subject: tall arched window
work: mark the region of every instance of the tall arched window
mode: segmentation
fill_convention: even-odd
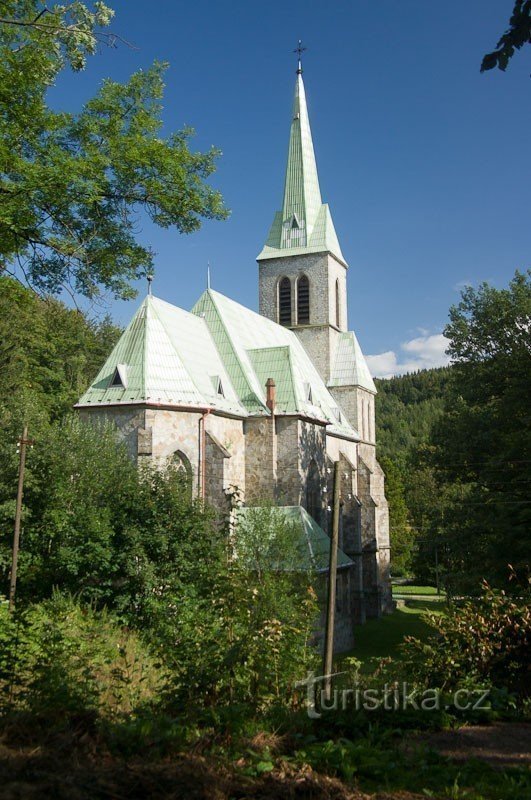
[[[310,308],[309,285],[309,281],[306,275],[299,276],[297,283],[297,324],[302,325],[310,323]]]
[[[171,457],[171,465],[182,480],[183,486],[187,494],[191,496],[192,492],[193,476],[193,472],[190,460],[188,458],[182,451],[178,450]]]
[[[319,525],[321,521],[321,512],[322,508],[321,501],[321,485],[320,474],[316,462],[312,459],[309,466],[306,485],[306,510]]]
[[[337,279],[335,286],[335,307],[336,327],[340,328],[340,292],[339,279]]]
[[[291,295],[291,281],[286,276],[280,280],[278,287],[278,306],[279,312],[278,316],[280,325],[291,326],[292,322]]]

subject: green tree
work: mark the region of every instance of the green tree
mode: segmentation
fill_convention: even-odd
[[[417,579],[435,584],[435,553],[439,554],[447,488],[443,490],[429,457],[431,451],[429,445],[432,428],[444,413],[445,401],[451,380],[452,367],[444,367],[395,377],[390,380],[377,380],[377,433],[378,449],[387,477],[387,493],[390,505],[393,570],[397,575],[412,571]],[[407,526],[404,521],[403,502],[407,511]],[[401,487],[395,488],[396,477]],[[398,518],[395,509],[398,505]]]
[[[316,654],[312,646],[312,638],[318,617],[318,609],[312,574],[301,563],[301,542],[308,553],[302,530],[291,524],[274,507],[250,508],[232,533],[223,560],[211,556],[208,563],[209,575],[196,594],[182,591],[172,604],[154,633],[173,678],[169,700],[171,706],[186,704],[192,710],[207,706],[217,708],[242,704],[253,709],[263,709],[270,705],[295,702],[294,686],[315,662]]]
[[[485,55],[482,61],[481,68],[482,72],[498,67],[500,70],[505,71],[516,50],[521,48],[526,44],[531,42],[531,0],[515,0],[513,11],[509,21],[509,26],[498,42],[495,50]]]
[[[223,219],[227,214],[220,195],[205,182],[214,170],[218,151],[192,152],[189,146],[192,129],[181,130],[165,138],[161,134],[164,65],[156,63],[146,70],[135,73],[124,85],[107,79],[96,95],[76,114],[54,111],[47,105],[47,91],[66,66],[82,70],[114,13],[101,2],[94,3],[93,10],[79,1],[42,8],[38,0],[3,0],[0,27],[0,269],[22,277],[39,292],[56,293],[63,291],[93,297],[103,289],[123,298],[134,295],[129,282],[152,268],[152,253],[135,239],[135,217],[141,209],[157,224],[187,233],[198,229],[205,218]]]
[[[403,464],[383,456],[379,461],[386,475],[386,495],[389,505],[390,538],[391,544],[391,566],[393,577],[410,575],[415,539],[415,532],[410,525],[408,510],[405,499],[405,493],[403,475],[404,468]]]
[[[117,340],[121,331],[106,318],[99,322],[92,321],[80,312],[70,309],[54,298],[42,299],[10,278],[0,276],[0,368],[3,377],[0,386],[0,404],[3,426],[7,424],[9,414],[20,408],[30,397],[51,418],[58,418],[69,410],[94,376]]]
[[[471,588],[484,578],[496,586],[506,584],[510,564],[520,576],[529,570],[529,554],[528,534],[531,522],[529,498],[531,453],[531,416],[529,404],[531,389],[531,271],[524,274],[517,272],[507,289],[498,290],[485,283],[476,290],[470,287],[463,292],[461,302],[450,309],[450,322],[444,332],[450,341],[449,352],[454,362],[453,380],[446,413],[435,428],[433,460],[440,483],[453,488],[445,519],[450,577],[456,586]]]

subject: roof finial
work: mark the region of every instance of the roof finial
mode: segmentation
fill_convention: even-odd
[[[210,265],[210,261],[208,261],[207,264],[207,289],[210,290],[211,286],[211,276]]]
[[[152,281],[153,283],[154,276],[152,272],[148,272],[146,276],[148,284],[148,295],[151,296],[152,294]]]
[[[306,47],[302,45],[302,41],[300,40],[299,39],[297,47],[293,52],[298,54],[298,67],[296,73],[298,74],[302,74],[302,65],[301,60],[302,52],[303,52],[307,49]]]

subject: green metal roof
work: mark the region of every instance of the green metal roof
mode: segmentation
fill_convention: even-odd
[[[205,322],[197,316],[149,295],[144,300],[92,384],[78,402],[78,406],[148,403],[176,406],[211,407],[240,415],[245,414]],[[118,366],[124,379],[115,380]],[[223,396],[216,390],[220,379],[223,389]]]
[[[302,74],[298,72],[295,89],[282,209],[276,213],[268,238],[258,260],[283,256],[288,256],[327,251],[346,264],[337,237],[328,205],[322,202]]]
[[[295,541],[295,552],[293,561],[278,564],[276,569],[314,570],[318,572],[328,572],[329,563],[330,539],[326,533],[302,506],[276,506],[271,509],[273,514],[277,514],[289,524],[293,524],[299,532],[300,538]],[[238,515],[244,519],[250,519],[255,514],[258,521],[260,521],[263,509],[259,507],[243,507],[238,510]],[[338,547],[337,564],[339,568],[350,566],[354,562]]]
[[[296,334],[214,291],[209,289],[200,298],[191,313],[151,296],[146,297],[92,384],[79,401],[77,406],[148,404],[181,407],[210,408],[243,417],[270,413],[266,403],[266,380],[271,377],[275,380],[277,391],[276,413],[305,416],[327,425],[327,432],[357,440],[359,435],[339,409]]]
[[[354,331],[341,333],[338,343],[330,379],[328,383],[329,387],[342,386],[360,386],[373,393],[377,392],[372,376]]]
[[[207,289],[194,307],[193,312],[201,316],[207,324],[240,401],[250,414],[262,413],[268,415],[265,384],[269,377],[273,378],[277,386],[276,414],[299,414],[328,424],[327,431],[351,438],[359,438],[358,434],[341,412],[296,334],[292,331],[258,314],[215,291]]]

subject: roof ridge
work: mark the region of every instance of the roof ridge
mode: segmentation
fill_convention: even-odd
[[[265,410],[267,407],[256,394],[248,378],[246,370],[243,365],[229,333],[219,309],[214,295],[218,294],[225,298],[226,296],[211,289],[206,289],[198,300],[196,304],[201,302],[205,295],[209,298],[218,320],[226,336],[235,359],[250,393],[254,398],[258,406]],[[235,393],[240,403],[245,407],[242,399],[238,395],[224,358],[213,335],[211,336],[218,353],[220,360],[226,371],[233,386]],[[205,317],[205,323],[210,332],[208,323]]]

